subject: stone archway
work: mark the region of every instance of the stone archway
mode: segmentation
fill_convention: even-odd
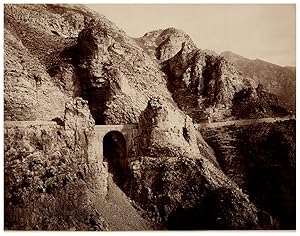
[[[128,169],[127,148],[126,141],[122,133],[118,131],[110,131],[104,136],[103,141],[103,155],[104,159],[108,164],[108,170],[113,176],[113,178],[116,184],[120,187],[124,186],[127,177]]]

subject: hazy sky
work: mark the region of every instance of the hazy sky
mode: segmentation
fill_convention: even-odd
[[[140,37],[145,33],[152,30],[173,27],[181,29],[190,35],[199,48],[215,50],[218,53],[229,50],[246,57],[253,59],[259,58],[283,66],[296,64],[296,14],[295,5],[269,4],[255,4],[251,5],[247,4],[232,5],[178,4],[127,4],[122,5],[118,4],[101,4],[97,5],[86,5],[90,8],[104,15],[110,20],[114,22],[130,36],[135,37]]]

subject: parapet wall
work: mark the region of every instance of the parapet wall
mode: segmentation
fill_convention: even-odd
[[[40,120],[42,121],[6,121],[4,122],[4,126],[5,128],[14,127],[23,127],[40,126],[56,126],[57,124],[56,122],[52,121],[44,121]]]

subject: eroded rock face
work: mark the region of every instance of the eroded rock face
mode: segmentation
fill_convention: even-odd
[[[137,40],[138,44],[153,58],[159,61],[168,78],[168,87],[172,94],[174,100],[182,111],[191,116],[195,122],[200,122],[207,119],[208,117],[217,120],[224,119],[232,116],[230,109],[232,105],[232,100],[236,94],[241,90],[252,86],[252,82],[248,79],[243,78],[233,65],[222,57],[205,52],[205,50],[198,49],[189,36],[180,30],[169,28],[169,29],[150,32]]]
[[[90,113],[89,107],[88,106],[88,102],[79,97],[77,97],[72,100],[67,102],[66,105],[64,120],[64,125],[66,130],[72,130],[81,129],[85,132],[87,133],[92,131],[95,124],[95,122],[93,118]]]
[[[90,109],[97,124],[113,124],[136,123],[141,112],[146,105],[149,97],[155,94],[162,97],[168,104],[172,99],[170,93],[167,89],[163,74],[158,68],[156,64],[136,43],[117,28],[100,20],[96,20],[90,22],[80,34],[78,40],[78,62],[81,81],[83,88],[83,95],[89,102]]]
[[[196,145],[200,140],[194,127],[188,117],[182,113],[163,104],[157,99],[152,99],[140,117],[138,141],[139,145],[139,155],[131,160],[130,166],[132,173],[131,180],[126,185],[127,193],[145,209],[154,222],[159,222],[171,229],[178,227],[182,229],[214,229],[218,228],[225,229],[249,229],[265,227],[271,227],[271,217],[267,214],[269,221],[262,222],[258,215],[260,211],[250,202],[248,198],[220,169],[211,157],[213,154],[209,152],[202,140],[202,146]],[[193,218],[189,223],[184,220]]]
[[[154,96],[160,96],[167,103],[171,103],[175,100],[180,109],[190,116],[194,121],[230,119],[235,118],[231,111],[232,100],[239,91],[254,87],[253,83],[248,79],[242,78],[236,68],[222,57],[210,55],[197,48],[189,36],[182,31],[172,28],[150,32],[138,39],[132,39],[105,17],[88,10],[81,6],[41,5],[5,5],[5,77],[4,86],[5,120],[50,120],[56,118],[62,119],[64,114],[64,104],[71,98],[80,96],[89,101],[90,110],[97,124],[113,124],[136,123],[140,114],[144,109],[149,99]]]
[[[35,121],[29,122],[5,123],[5,190],[4,196],[5,202],[5,229],[10,230],[109,230],[152,230],[152,225],[141,217],[140,213],[131,205],[129,200],[113,181],[108,169],[107,163],[103,162],[103,157],[100,151],[102,140],[98,140],[94,128],[95,123],[88,108],[88,102],[80,98],[76,98],[67,102],[65,112],[64,120],[55,122],[45,122]]]
[[[4,43],[5,47],[4,66],[4,71],[5,75],[4,86],[5,120],[50,120],[58,117],[63,119],[65,102],[71,98],[80,95],[80,87],[75,68],[72,64],[71,56],[67,53],[68,49],[77,43],[74,39],[83,28],[84,24],[84,10],[79,11],[77,7],[68,6],[33,4],[24,5],[20,4],[6,4],[4,8],[5,14],[5,26]]]
[[[239,72],[227,61],[222,58],[198,49],[186,34],[173,28],[151,32],[139,39],[133,40],[106,18],[79,6],[38,5],[5,5],[5,66],[4,77],[5,121],[29,120],[34,122],[28,126],[5,126],[5,229],[82,230],[142,230],[151,229],[135,210],[125,196],[108,175],[93,128],[94,124],[118,124],[139,123],[139,134],[136,141],[138,149],[132,152],[130,163],[131,176],[125,186],[128,194],[145,210],[153,221],[171,229],[244,229],[275,228],[270,215],[258,209],[228,176],[222,172],[213,151],[194,128],[192,120],[197,122],[209,117],[217,120],[232,117],[232,112],[242,104],[247,117],[249,108],[254,108],[254,116],[265,109],[265,103],[257,103],[258,99],[273,97],[262,96],[253,82],[240,76]],[[45,125],[35,124],[34,120],[55,120],[57,124]],[[286,219],[295,219],[292,214]],[[250,103],[242,103],[249,98]]]
[[[4,93],[5,111],[4,109],[5,120],[34,120],[38,119],[43,120],[50,120],[53,118],[62,116],[64,108],[64,103],[66,98],[65,94],[56,87],[51,80],[49,75],[45,73],[45,70],[41,64],[24,46],[16,37],[6,30],[5,35],[5,44],[4,71],[5,75],[4,86]],[[19,54],[14,54],[15,50],[18,50]]]
[[[213,109],[218,113],[221,110],[230,109],[232,106],[232,100],[237,92],[250,86],[250,83],[240,76],[237,70],[227,61],[223,58],[210,55],[201,50],[194,50],[191,52],[184,43],[181,50],[175,56],[165,63],[165,70],[169,77],[169,87],[173,92],[173,96],[181,109],[191,116],[194,120],[199,122],[204,118],[207,112],[208,114],[215,119],[225,118],[226,114],[217,117]]]
[[[175,56],[181,49],[184,42],[186,46],[190,50],[196,49],[196,46],[190,37],[184,32],[180,30],[173,28],[169,28],[162,30],[155,30],[147,33],[142,37],[135,40],[153,59],[157,59],[159,62],[163,62]]]
[[[165,30],[159,35],[159,40],[162,41],[156,50],[156,58],[162,62],[167,60],[171,58],[177,54],[181,49],[183,42],[186,46],[186,50],[192,50],[196,48],[195,44],[193,42],[189,36],[182,31],[173,28],[169,28]]]
[[[165,155],[178,156],[182,155],[185,153],[189,153],[197,151],[197,142],[196,135],[191,118],[185,115],[179,110],[172,106],[166,106],[158,97],[150,100],[146,109],[142,114],[139,120],[138,126],[139,134],[139,147],[140,155],[148,154],[155,156],[159,155],[156,152],[158,148],[167,147],[165,151]],[[162,155],[161,149],[159,154]]]

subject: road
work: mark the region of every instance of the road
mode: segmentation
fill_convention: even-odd
[[[199,123],[194,125],[198,128],[213,128],[218,127],[235,125],[237,126],[241,126],[259,123],[273,123],[279,121],[283,121],[292,119],[296,119],[295,118],[294,116],[289,116],[285,117],[272,117],[256,119],[245,119],[237,120],[225,121],[209,123]]]

